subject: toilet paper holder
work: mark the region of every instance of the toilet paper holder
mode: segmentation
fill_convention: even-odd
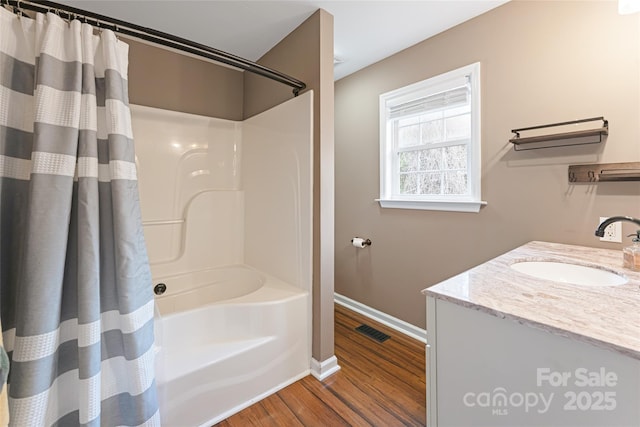
[[[362,238],[355,236],[357,237],[352,238],[351,241],[352,245],[356,247],[363,248],[372,244],[371,240],[367,238],[367,239]]]

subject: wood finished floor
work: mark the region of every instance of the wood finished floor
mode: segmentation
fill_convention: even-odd
[[[425,359],[424,344],[361,315],[336,304],[335,309],[335,351],[341,370],[321,382],[310,376],[304,378],[219,423],[214,427],[279,426],[425,426]],[[381,344],[354,330],[364,323],[392,336]]]

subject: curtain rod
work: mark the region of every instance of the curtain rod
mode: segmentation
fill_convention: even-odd
[[[292,87],[294,96],[298,95],[300,91],[306,88],[306,83],[273,69],[261,65],[241,57],[192,41],[173,35],[120,20],[51,1],[11,0],[1,0],[2,5],[7,4],[16,8],[18,12],[22,9],[45,13],[52,12],[65,19],[79,19],[100,28],[108,29],[121,34],[130,36],[156,44],[168,47],[189,53],[253,73],[276,81]]]

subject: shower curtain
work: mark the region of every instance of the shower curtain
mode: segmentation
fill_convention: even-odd
[[[142,231],[127,86],[128,47],[109,30],[96,31],[89,25],[76,20],[68,22],[53,13],[39,14],[33,19],[18,16],[0,6],[0,312],[5,348],[11,360],[8,384],[11,426],[75,425],[107,426],[160,425],[154,374],[153,327],[153,298],[150,273]]]

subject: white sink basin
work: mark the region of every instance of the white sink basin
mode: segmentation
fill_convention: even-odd
[[[585,286],[615,286],[627,283],[627,278],[611,271],[585,266],[553,261],[524,261],[512,264],[511,268],[519,272],[524,273],[537,278],[542,279]]]

